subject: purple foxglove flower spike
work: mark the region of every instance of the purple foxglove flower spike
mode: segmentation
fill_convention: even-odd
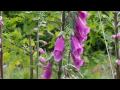
[[[71,51],[74,56],[79,57],[83,52],[83,48],[80,44],[78,40],[75,36],[71,36]]]
[[[56,41],[55,44],[53,53],[55,61],[58,62],[62,60],[64,50],[65,46],[64,40],[63,36],[59,36]]]
[[[39,48],[40,55],[41,54],[45,54],[45,51],[41,48]]]
[[[76,20],[75,25],[75,29],[80,31],[77,32],[81,32],[82,35],[86,35],[90,32],[90,28],[86,25],[80,17],[77,17]]]
[[[75,57],[72,53],[71,55],[73,60],[74,66],[75,66],[78,71],[82,65],[83,67],[84,61],[79,57]]]
[[[52,75],[52,64],[49,62],[44,68],[42,76],[43,79],[50,79]]]

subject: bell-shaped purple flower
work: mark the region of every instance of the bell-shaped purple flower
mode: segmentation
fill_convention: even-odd
[[[83,52],[83,49],[82,44],[81,46],[77,38],[75,38],[77,37],[72,35],[71,38],[71,52],[75,57],[79,57]]]
[[[52,75],[52,64],[50,62],[45,66],[44,67],[44,68],[42,76],[43,79],[50,79]]]
[[[63,36],[59,36],[56,41],[55,44],[53,53],[55,61],[58,62],[62,60],[64,50],[65,46],[64,40]]]
[[[3,20],[1,15],[0,17],[0,27],[4,26],[3,25]]]
[[[86,35],[90,32],[90,28],[84,23],[83,19],[78,16],[77,18],[76,16],[76,20],[75,27],[76,25],[75,29],[77,29],[81,31],[82,31],[83,36],[84,35]]]
[[[86,24],[86,20],[88,16],[88,15],[87,11],[78,11],[79,17],[82,19],[85,24]]]
[[[84,61],[79,57],[81,56],[77,57],[76,57],[71,53],[72,58],[73,60],[74,66],[75,66],[78,71],[82,65],[83,67]]]
[[[87,41],[87,35],[90,31],[90,29],[85,23],[79,16],[77,16],[75,22],[75,31],[74,29],[75,34],[78,39],[80,43],[83,43],[86,39]]]

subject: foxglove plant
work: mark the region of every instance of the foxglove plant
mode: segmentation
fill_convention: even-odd
[[[52,63],[48,61],[47,60],[47,59],[41,56],[40,55],[39,60],[43,65],[43,71],[42,76],[41,74],[42,79],[50,79],[52,75]],[[44,53],[46,52],[42,53],[42,54],[46,54]],[[43,49],[40,50],[43,51]],[[47,65],[46,66],[46,64],[47,64]]]
[[[84,62],[82,58],[81,60],[81,56],[83,53],[84,42],[86,41],[88,36],[87,37],[88,33],[89,35],[90,29],[87,25],[86,21],[88,14],[86,11],[78,11],[78,14],[76,18],[75,17],[74,35],[71,36],[71,54],[75,67],[79,70],[82,65],[83,67]]]
[[[50,79],[52,75],[52,65],[49,61],[47,65],[43,67],[43,71],[42,78],[45,79]]]
[[[75,37],[77,36],[71,36],[71,54],[73,61],[74,64],[77,69],[79,70],[80,67],[83,66],[83,61],[80,57],[81,54],[83,54],[83,48],[80,44],[77,38]]]
[[[120,51],[119,53],[120,50],[119,45],[120,47],[119,42],[120,38],[119,27],[119,20],[118,22],[119,18],[118,20],[119,16],[118,18],[119,14],[119,11],[115,11],[114,14],[114,23],[115,27],[114,25],[115,29],[115,35],[112,35],[112,38],[115,39],[115,47],[116,57],[117,59],[115,68],[116,70],[116,75],[114,75],[116,79],[120,79],[120,62],[119,64],[120,60],[119,62],[120,58]]]
[[[77,17],[75,17],[74,32],[73,36],[72,34],[70,40],[71,47],[71,51],[70,49],[71,56],[73,60],[73,63],[77,70],[79,70],[82,65],[83,67],[84,61],[82,58],[82,56],[84,49],[84,43],[87,39],[88,35],[90,31],[90,29],[87,25],[87,20],[86,22],[88,15],[89,14],[85,11],[78,11]],[[59,63],[58,77],[60,80],[61,74],[61,70],[63,54],[65,49],[65,41],[63,35],[64,34],[60,34],[57,38],[54,46],[53,54],[54,60],[58,63]],[[45,66],[43,75],[42,76],[43,78],[50,79],[50,78],[52,74],[52,64],[48,63],[47,66]],[[63,24],[62,27],[62,31],[64,31],[65,21],[65,11],[63,14],[62,20]],[[44,61],[42,57],[42,61],[41,59],[40,61],[44,62],[45,60]]]
[[[0,79],[3,79],[3,55],[2,52],[3,54],[2,47],[2,30],[3,22],[2,15],[2,11],[0,11],[1,14],[0,19],[0,42],[1,40],[0,47]]]
[[[54,59],[56,62],[60,62],[62,59],[64,51],[65,45],[64,39],[62,35],[58,37],[55,43],[53,54],[54,54]]]
[[[90,28],[86,25],[86,21],[85,21],[87,17],[87,16],[86,14],[83,18],[80,13],[79,11],[79,13],[75,19],[75,27],[74,25],[75,29],[74,32],[76,37],[77,37],[80,43],[83,44],[86,39],[87,41],[87,36],[90,31]],[[85,16],[86,16],[86,17],[85,18]]]

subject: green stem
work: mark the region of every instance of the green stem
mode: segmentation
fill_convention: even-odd
[[[29,36],[29,43],[30,55],[30,79],[33,79],[33,56],[31,43],[31,36]]]
[[[68,64],[70,64],[70,57],[71,53],[69,49],[68,58]]]
[[[59,64],[58,77],[58,79],[61,79],[62,71],[62,59],[59,63]],[[64,31],[65,25],[65,11],[63,11],[62,14],[62,25],[61,30]]]
[[[0,37],[1,41],[0,46],[0,79],[3,79],[3,56],[2,43],[2,27],[0,27]],[[2,11],[0,12],[1,14],[2,17]]]
[[[39,56],[39,30],[37,30],[37,60],[36,65],[37,63],[36,70],[36,76],[38,79],[38,74],[39,74],[38,70],[38,66]]]

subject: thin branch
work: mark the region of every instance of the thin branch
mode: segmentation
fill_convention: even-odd
[[[38,66],[39,56],[39,30],[37,30],[37,38],[36,36],[37,42],[37,58],[36,65],[37,63],[36,70],[36,76],[38,79],[38,74],[39,74],[38,70]]]
[[[30,55],[30,79],[33,79],[33,56],[31,43],[31,36],[29,36],[29,43]]]
[[[98,15],[100,20],[100,24],[103,36],[105,43],[107,51],[109,63],[111,71],[111,73],[114,80],[114,72],[112,64],[110,55],[108,47],[108,44],[106,40],[105,35],[104,28],[102,23],[100,11],[98,11]]]

